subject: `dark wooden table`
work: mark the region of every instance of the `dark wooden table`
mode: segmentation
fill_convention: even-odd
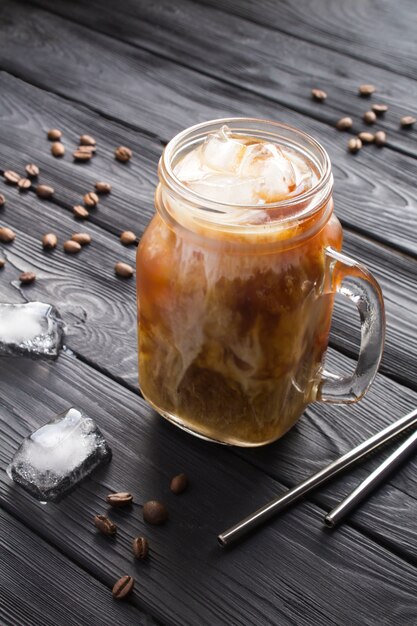
[[[8,203],[0,212],[0,225],[10,226],[17,234],[14,244],[0,246],[8,262],[0,274],[0,301],[40,300],[57,304],[67,323],[66,349],[55,363],[6,358],[0,361],[0,519],[0,624],[19,626],[139,624],[210,625],[417,624],[417,459],[413,459],[334,533],[323,528],[322,516],[375,467],[389,450],[321,489],[233,550],[223,552],[216,544],[216,534],[417,405],[417,191],[417,129],[400,130],[400,116],[417,114],[417,49],[415,37],[417,6],[414,1],[312,0],[308,2],[232,0],[83,1],[43,0],[28,2],[0,0],[0,169],[22,172],[26,163],[35,162],[42,170],[41,180],[57,190],[52,201],[40,201],[31,190],[25,194],[0,182]],[[380,373],[367,397],[355,406],[311,405],[295,428],[276,444],[257,450],[230,449],[207,444],[179,431],[154,414],[139,395],[137,380],[135,281],[117,279],[112,270],[117,259],[134,264],[135,249],[121,246],[119,232],[129,228],[141,234],[152,214],[157,163],[164,143],[180,130],[196,122],[229,115],[259,116],[287,122],[313,134],[328,150],[334,166],[336,211],[345,228],[345,251],[364,261],[378,277],[385,295],[388,325],[386,347]],[[59,505],[42,506],[9,482],[4,470],[22,438],[72,403],[81,406],[99,423],[114,451],[114,459]],[[379,90],[371,102],[387,102],[390,111],[376,125],[388,132],[386,148],[367,147],[354,157],[345,150],[349,134],[335,131],[334,122],[343,115],[352,114],[355,132],[362,128],[361,115],[371,104],[357,95],[359,84],[373,82]],[[359,338],[352,309],[337,305],[328,358],[333,367],[352,368]],[[112,490],[131,490],[136,498],[132,511],[112,514],[121,529],[115,542],[98,535],[92,524],[93,514],[106,512],[105,494]],[[75,222],[71,210],[98,179],[112,183],[113,189],[83,226]],[[165,501],[172,515],[165,527],[144,527],[140,506],[151,497]],[[74,165],[70,156],[82,132],[98,139],[97,156],[88,164]],[[126,572],[136,578],[136,590],[129,604],[115,604],[109,591],[115,580]],[[79,229],[90,233],[94,242],[74,258],[63,253],[62,242]],[[67,154],[61,161],[51,156],[45,132],[53,126],[63,130]],[[152,548],[147,562],[132,561],[130,540],[139,533],[148,536]],[[169,493],[169,479],[181,470],[190,474],[191,488],[180,497]],[[42,234],[53,231],[60,237],[59,249],[47,255],[39,245]],[[131,146],[135,155],[127,166],[114,161],[113,149],[120,144]],[[35,270],[38,280],[22,290],[15,281],[23,270]],[[329,92],[325,104],[314,103],[309,96],[314,86]]]

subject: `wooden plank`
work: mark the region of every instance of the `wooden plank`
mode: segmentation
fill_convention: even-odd
[[[302,4],[269,0],[263,0],[261,10],[249,0],[230,0],[226,3],[216,0],[203,0],[204,5],[218,8],[249,20],[317,44],[376,66],[389,69],[399,75],[403,75],[415,80],[416,74],[417,53],[414,43],[414,26],[417,16],[416,4],[411,0],[403,0],[395,6],[388,0],[383,0],[376,3],[371,0],[352,0],[344,6],[343,12],[332,0],[315,0],[309,3],[307,8]]]
[[[264,624],[363,623],[371,616],[374,623],[410,623],[417,610],[417,575],[415,567],[347,525],[334,534],[323,532],[319,520],[324,511],[306,502],[284,515],[248,542],[229,552],[222,552],[214,540],[217,532],[256,505],[271,498],[282,486],[224,447],[214,446],[186,435],[155,416],[141,399],[75,359],[64,356],[56,364],[8,360],[0,380],[3,403],[0,413],[4,435],[0,443],[1,495],[3,506],[52,543],[61,551],[108,585],[120,571],[134,572],[138,580],[141,607],[170,624]],[[40,505],[5,479],[4,466],[22,436],[45,421],[54,413],[73,403],[80,405],[101,425],[114,452],[113,461],[59,505]],[[118,539],[114,542],[98,537],[91,523],[93,514],[106,511],[103,496],[112,489],[129,489],[134,495],[135,503],[131,512],[111,512],[120,527]],[[165,527],[145,527],[140,514],[143,501],[155,497],[165,501],[172,515]],[[132,563],[129,545],[132,537],[139,533],[148,536],[151,549],[148,563]],[[192,483],[189,491],[179,497],[169,493],[169,478],[179,471],[187,472]],[[311,451],[308,440],[303,440],[302,452],[308,460]],[[413,524],[403,532],[412,532]]]
[[[162,149],[159,142],[150,140],[140,132],[110,121],[97,114],[27,84],[4,73],[0,73],[0,86],[2,97],[0,104],[0,170],[10,168],[22,171],[27,161],[36,161],[42,169],[44,181],[54,184],[57,202],[69,210],[95,182],[98,178],[105,178],[115,186],[111,196],[102,200],[97,211],[90,218],[115,234],[126,228],[142,231],[151,215],[158,159]],[[175,94],[171,94],[171,114],[157,129],[167,138],[193,121],[242,113],[261,117],[280,118],[308,132],[319,139],[329,152],[334,168],[336,212],[345,225],[417,256],[417,231],[414,227],[417,202],[415,195],[415,160],[391,151],[365,151],[353,158],[346,150],[337,130],[330,132],[323,124],[250,94],[241,94],[222,85],[222,94],[217,96],[219,85],[211,84],[210,106],[196,100],[198,85],[193,83],[195,93],[190,93],[185,118],[181,103],[175,105]],[[59,161],[51,156],[45,138],[46,129],[55,126],[62,128],[69,153],[82,132],[93,132],[99,143],[98,154],[89,165],[75,166],[69,154]],[[137,96],[138,101],[144,100],[142,119],[138,117],[136,107],[126,100],[116,109],[124,120],[133,124],[139,120],[142,125],[151,128],[157,120],[153,109],[164,95],[157,96],[157,89],[165,89],[155,84],[152,97],[148,92]],[[127,143],[134,151],[132,162],[126,167],[113,161],[113,149],[120,143]],[[174,65],[171,72],[177,72],[177,80],[192,81],[193,73],[185,77],[181,68]],[[75,49],[82,49],[84,40],[79,40]],[[103,89],[103,83],[95,84],[97,90]],[[111,87],[105,87],[106,98]],[[116,99],[120,96],[115,92],[111,95]],[[100,58],[102,53],[98,50],[95,55]],[[130,75],[128,71],[124,76],[127,81]]]
[[[2,300],[21,301],[23,297],[51,302],[61,310],[68,328],[66,342],[70,348],[114,377],[137,389],[136,305],[134,280],[122,280],[114,276],[114,265],[119,259],[135,265],[135,247],[124,247],[116,237],[93,224],[78,224],[68,212],[49,202],[39,200],[33,193],[21,194],[14,188],[7,187],[8,203],[2,212],[0,223],[10,226],[18,235],[13,245],[0,244],[0,249],[10,260],[0,275],[0,292]],[[416,261],[348,231],[345,237],[345,251],[367,264],[380,282],[385,295],[387,315],[387,335],[382,371],[413,388],[417,388],[415,358],[417,343],[414,324],[417,283]],[[359,341],[359,322],[355,309],[340,300],[336,308],[332,333],[332,345],[353,354]],[[76,256],[66,255],[62,249],[62,243],[74,233],[81,230],[91,234],[93,242]],[[36,283],[19,291],[10,284],[16,281],[20,271],[33,270],[38,276]],[[60,242],[57,251],[45,254],[40,245],[42,235],[51,231],[56,233]]]
[[[112,600],[110,590],[55,549],[2,509],[0,509],[1,532],[0,537],[0,619],[2,626],[57,626],[61,624],[68,626],[79,626],[84,623],[93,626],[102,626],[106,624],[156,626],[156,622],[129,603],[117,604]]]
[[[390,105],[390,111],[378,125],[388,131],[389,145],[394,148],[417,156],[415,133],[398,129],[401,115],[417,113],[416,97],[415,64],[409,81],[388,64],[384,67],[370,66],[367,56],[362,60],[347,59],[345,54],[319,45],[327,39],[313,43],[299,38],[301,32],[308,33],[311,9],[300,23],[297,38],[286,25],[291,15],[305,12],[304,6],[290,9],[283,3],[262,3],[261,7],[249,2],[226,3],[215,0],[199,3],[188,0],[177,0],[174,11],[169,0],[152,3],[129,0],[123,4],[123,10],[115,13],[111,4],[95,0],[87,4],[77,0],[70,5],[52,0],[31,0],[36,4],[77,22],[121,40],[149,50],[216,78],[220,77],[239,88],[243,87],[332,125],[343,115],[352,115],[355,119],[355,131],[363,129],[362,115],[369,107],[369,102],[357,96],[358,86],[364,82],[372,82],[378,86],[378,98]],[[401,49],[407,59],[408,48],[414,40],[414,23],[411,10],[409,21],[404,10],[400,19],[405,22],[402,38],[406,42]],[[330,95],[325,105],[311,103],[310,89],[317,86],[325,89]],[[334,19],[340,12],[333,10],[326,24],[332,20],[331,32],[339,36],[338,24]],[[374,9],[385,29],[391,21],[391,13],[383,15],[381,10]],[[372,29],[362,22],[362,35]],[[321,18],[327,8],[325,3],[319,13]],[[250,14],[251,21],[239,17]],[[278,24],[278,30],[270,27]]]

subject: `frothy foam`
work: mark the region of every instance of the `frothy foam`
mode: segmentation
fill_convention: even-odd
[[[316,172],[306,158],[287,147],[256,140],[247,136],[234,135],[227,126],[223,126],[217,133],[209,135],[203,143],[185,155],[175,167],[174,172],[178,179],[193,191],[205,198],[224,204],[247,205],[264,205],[280,201],[301,193],[312,187],[317,180]]]

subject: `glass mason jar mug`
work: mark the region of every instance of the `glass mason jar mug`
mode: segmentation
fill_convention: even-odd
[[[199,124],[177,135],[166,147],[159,164],[159,183],[155,195],[156,213],[142,237],[137,256],[140,387],[146,400],[163,416],[184,429],[208,440],[243,446],[260,446],[280,438],[297,420],[311,401],[354,403],[364,395],[376,374],[382,353],[384,337],[384,305],[379,285],[363,265],[341,253],[343,229],[333,212],[331,167],[327,153],[313,138],[289,126],[264,120],[232,118]],[[361,348],[354,375],[338,376],[324,373],[323,362],[328,340],[335,293],[343,294],[358,306],[361,322]],[[243,179],[235,174],[249,168]],[[276,156],[277,163],[262,159]]]

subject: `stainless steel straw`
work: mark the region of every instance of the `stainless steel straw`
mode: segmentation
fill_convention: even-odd
[[[417,430],[404,442],[399,446],[397,450],[393,453],[379,466],[362,482],[341,502],[324,517],[324,521],[327,526],[333,527],[344,519],[349,512],[353,509],[383,481],[395,468],[401,464],[417,445]]]
[[[301,483],[264,506],[218,536],[218,540],[221,546],[228,546],[242,538],[248,533],[260,525],[268,519],[282,511],[309,492],[389,441],[417,422],[417,409],[415,409],[339,458]]]

